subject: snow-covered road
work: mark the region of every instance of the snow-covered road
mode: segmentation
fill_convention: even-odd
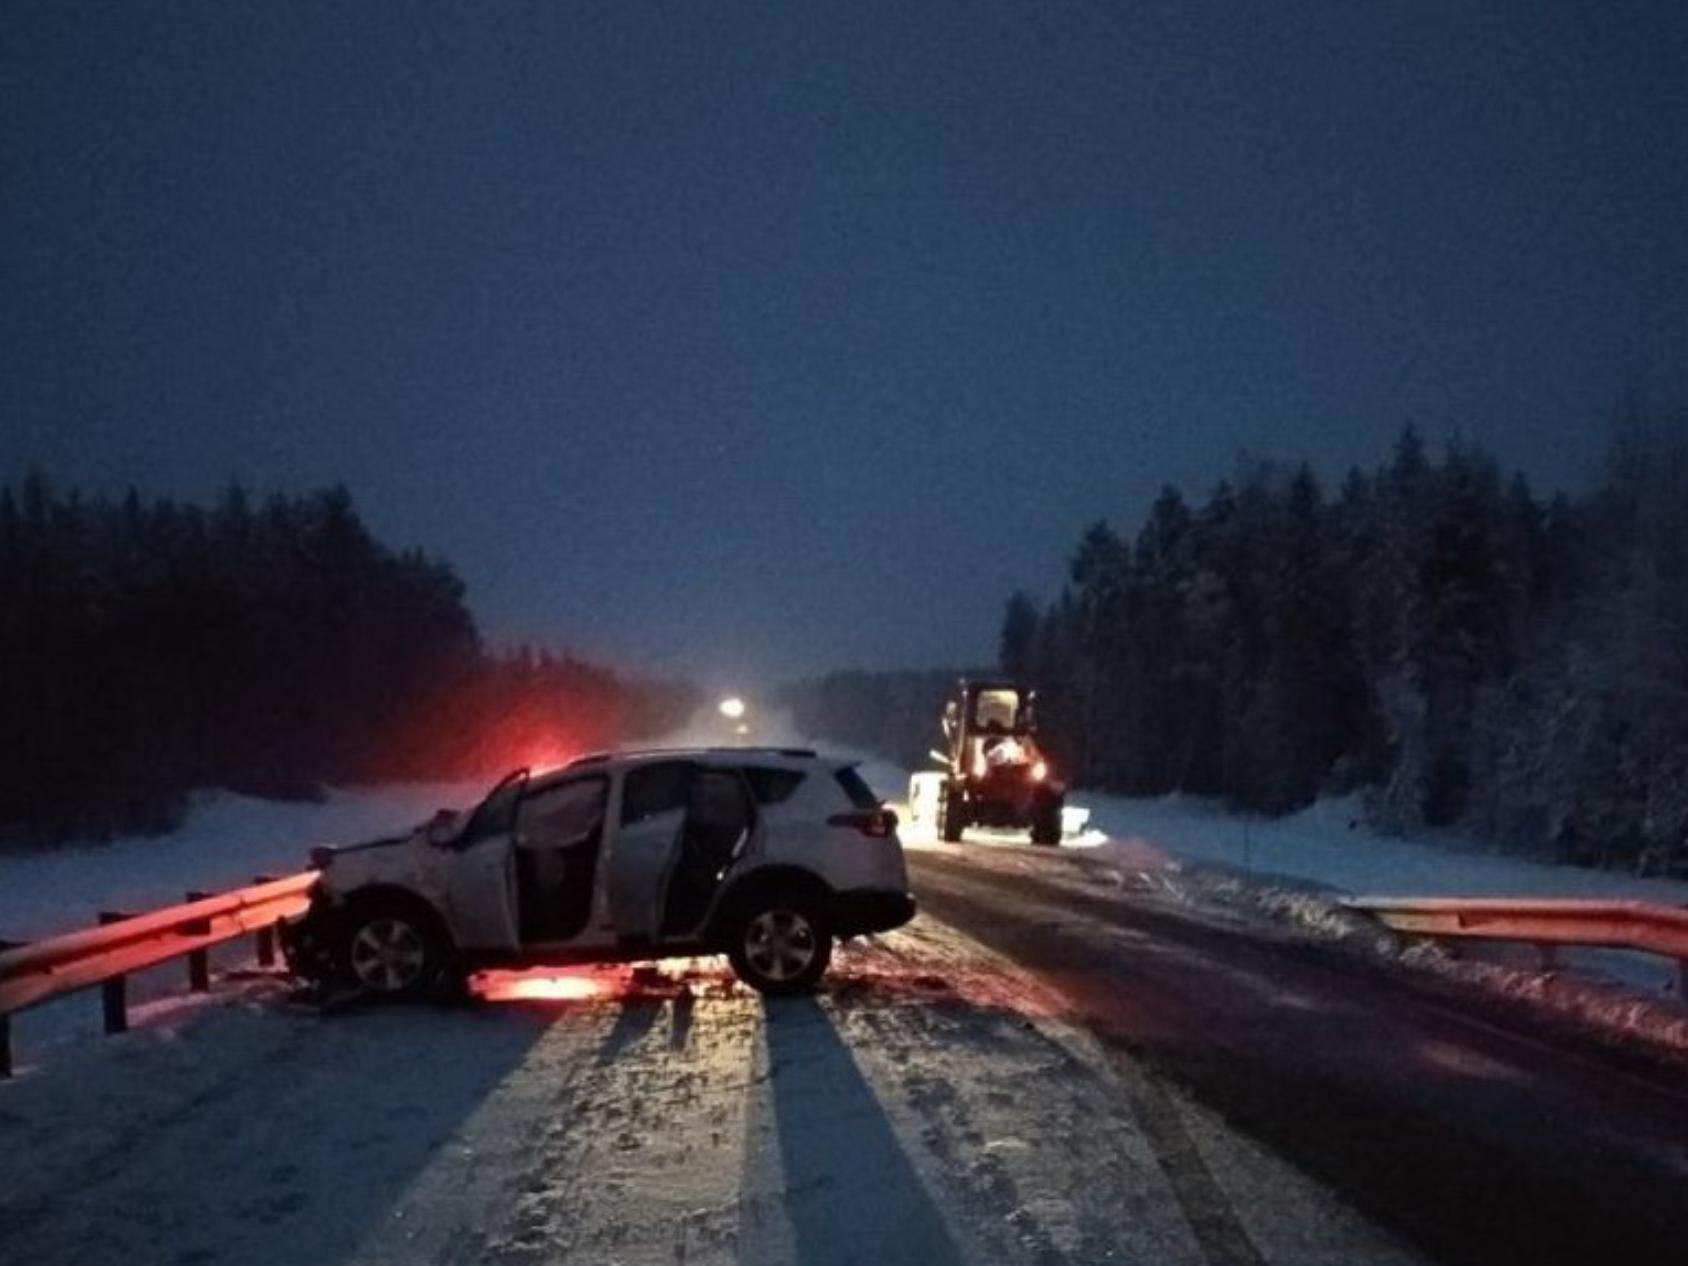
[[[0,1091],[0,1238],[7,1262],[116,1264],[565,1263],[1038,1263],[1403,1263],[1414,1259],[1318,1186],[1062,1019],[1062,998],[954,930],[925,917],[904,931],[846,950],[820,998],[764,1004],[708,961],[653,976],[599,972],[586,999],[318,1014],[290,1008],[262,987],[163,1012],[124,1038],[73,1045]],[[503,993],[547,992],[521,980],[501,984]]]

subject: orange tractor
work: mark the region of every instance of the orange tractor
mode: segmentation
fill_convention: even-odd
[[[1065,787],[1036,741],[1036,693],[1009,681],[961,681],[943,712],[944,750],[931,753],[945,768],[941,774],[916,775],[911,786],[911,807],[918,818],[933,809],[938,833],[945,841],[957,842],[969,826],[1028,829],[1033,844],[1058,845],[1062,836]]]

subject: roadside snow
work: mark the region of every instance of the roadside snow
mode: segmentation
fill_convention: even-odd
[[[470,803],[486,790],[481,784],[435,783],[331,791],[321,803],[264,801],[221,791],[199,793],[182,828],[158,837],[128,837],[104,844],[73,845],[46,851],[0,856],[0,937],[24,941],[93,924],[102,909],[145,909],[181,901],[189,889],[214,891],[249,884],[258,873],[291,873],[304,867],[310,846],[349,843],[402,829],[428,817],[435,808]]]
[[[1632,898],[1675,904],[1688,903],[1688,882],[1639,877],[1625,873],[1549,864],[1483,850],[1450,834],[1417,839],[1383,836],[1365,826],[1357,798],[1326,799],[1295,815],[1279,819],[1245,818],[1206,798],[1175,796],[1153,799],[1084,796],[1078,798],[1093,809],[1092,822],[1117,844],[1148,841],[1184,861],[1219,864],[1265,875],[1304,879],[1349,893],[1378,895],[1551,896]]]
[[[123,838],[107,844],[70,846],[49,851],[0,856],[0,939],[29,940],[95,925],[101,910],[145,910],[182,901],[189,890],[219,891],[248,884],[260,873],[292,873],[302,868],[312,845],[355,842],[403,829],[427,817],[437,807],[472,803],[485,789],[476,783],[400,785],[329,793],[324,802],[269,802],[223,792],[201,793],[181,829],[164,836]],[[96,1034],[101,1026],[98,992],[83,991],[26,1011],[14,1019],[14,1039],[26,1058],[34,1049]],[[132,1005],[179,994],[184,986],[185,965],[175,961],[129,977],[128,990]],[[211,951],[215,971],[248,964],[252,945],[243,937]]]
[[[1237,886],[1246,874],[1255,899],[1289,908],[1305,922],[1327,917],[1328,902],[1317,893],[1384,896],[1534,896],[1637,899],[1671,905],[1688,904],[1688,882],[1544,863],[1487,851],[1451,835],[1416,839],[1384,836],[1364,826],[1356,798],[1323,800],[1301,813],[1278,820],[1244,819],[1203,798],[1172,797],[1150,800],[1098,797],[1090,803],[1110,839],[1097,855],[1141,862],[1147,848],[1159,848],[1186,871],[1217,870],[1207,882]],[[1559,956],[1563,970],[1588,980],[1610,980],[1652,996],[1675,997],[1680,979],[1674,962],[1656,956],[1617,950],[1567,949]],[[1534,953],[1527,947],[1469,947],[1469,953],[1526,978],[1508,981],[1509,992],[1540,990]]]

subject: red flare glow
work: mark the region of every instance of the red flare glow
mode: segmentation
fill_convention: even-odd
[[[603,982],[589,975],[553,974],[549,975],[517,975],[485,982],[481,990],[482,996],[489,1001],[586,1001],[604,997],[607,991]]]

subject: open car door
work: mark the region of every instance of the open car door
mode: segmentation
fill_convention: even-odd
[[[520,940],[525,945],[581,943],[591,918],[601,848],[603,843],[609,780],[604,774],[589,774],[542,786],[522,798],[515,819],[514,853]]]
[[[469,816],[462,832],[448,844],[440,863],[445,873],[442,886],[453,930],[459,944],[466,949],[514,950],[519,943],[515,904],[516,890],[513,842],[516,814],[529,778],[525,767],[505,777]]]
[[[738,770],[700,766],[695,769],[687,790],[685,819],[663,884],[664,892],[659,937],[665,940],[688,939],[698,933],[717,893],[734,864],[749,845],[755,825],[755,812],[749,789]]]
[[[670,760],[638,765],[628,770],[623,778],[620,815],[608,858],[609,913],[617,942],[627,947],[653,943],[657,935],[665,880],[681,842],[686,814],[687,797],[696,763],[688,760]]]

